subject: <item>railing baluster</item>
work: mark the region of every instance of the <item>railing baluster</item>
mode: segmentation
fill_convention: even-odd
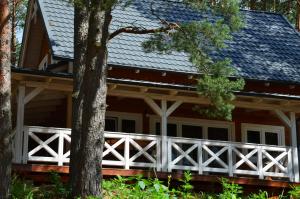
[[[168,154],[167,153],[168,158],[167,156],[168,160],[167,164],[168,166],[168,172],[172,172],[172,138],[167,137],[169,138],[167,138]],[[163,156],[167,154],[162,154]]]
[[[287,168],[287,172],[289,173],[287,173],[289,176],[290,181],[293,181],[291,182],[295,181],[293,173],[293,168],[292,153],[292,149],[290,148],[288,149],[288,153]]]
[[[198,168],[199,168],[198,172],[201,176],[203,173],[203,159],[202,155],[203,157],[202,153],[203,151],[202,147],[202,143],[201,139],[198,143]]]
[[[262,148],[260,145],[258,148],[258,166],[257,164],[258,168],[258,171],[259,179],[263,179],[264,178],[263,169],[263,161]]]
[[[229,144],[228,149],[228,160],[227,158],[228,164],[228,173],[231,178],[233,175],[233,157],[232,153],[233,155],[232,151],[233,147],[232,144]]]
[[[59,137],[58,152],[58,165],[61,166],[62,166],[64,161],[63,158],[64,144],[64,140],[63,131],[60,131],[59,133]]]
[[[156,137],[156,142],[157,140],[156,147],[156,159],[157,167],[157,171],[161,171],[161,166],[162,164],[160,156],[161,158],[161,139],[158,137]],[[169,162],[168,163],[169,165]]]
[[[29,129],[26,127],[22,128],[24,129],[23,144],[23,148],[22,159],[22,163],[25,164],[27,163],[28,157],[28,143]]]
[[[130,159],[130,140],[128,139],[132,139],[128,137],[130,136],[128,134],[125,138],[125,146],[124,153],[125,165],[125,169],[129,169],[130,167],[130,161],[129,163]]]

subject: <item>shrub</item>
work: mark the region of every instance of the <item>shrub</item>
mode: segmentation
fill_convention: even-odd
[[[16,176],[14,176],[12,180],[11,193],[13,199],[33,199],[34,197],[34,192],[38,191],[37,190],[32,184],[33,183],[26,182],[20,179]]]

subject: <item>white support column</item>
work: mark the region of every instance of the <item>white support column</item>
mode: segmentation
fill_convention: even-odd
[[[295,114],[294,112],[290,112],[290,118],[283,112],[280,110],[275,110],[275,112],[280,119],[290,128],[291,136],[292,154],[293,170],[294,176],[294,180],[295,182],[299,182],[299,165],[298,154],[297,139],[296,120]]]
[[[298,155],[297,138],[296,124],[296,120],[295,113],[293,112],[290,113],[291,127],[291,133],[292,145],[293,167],[294,174],[295,180],[295,182],[299,182],[299,164]]]
[[[172,104],[168,109],[167,104],[167,100],[161,100],[161,107],[152,99],[148,97],[145,97],[144,99],[147,104],[152,108],[155,113],[161,117],[161,139],[162,145],[161,149],[162,155],[161,154],[162,166],[161,164],[162,171],[168,171],[168,156],[167,129],[167,119],[182,103],[182,101],[177,101]]]
[[[17,115],[17,124],[15,138],[14,137],[15,147],[14,162],[17,163],[21,163],[22,161],[22,157],[23,135],[24,117],[24,104],[25,96],[25,86],[19,86],[18,91],[18,96]]]
[[[166,100],[162,100],[161,103],[161,113],[162,111],[161,120],[161,127],[162,145],[162,171],[167,171],[168,167],[168,163],[167,158],[168,150],[167,145],[168,147],[167,140],[167,116],[167,102]]]

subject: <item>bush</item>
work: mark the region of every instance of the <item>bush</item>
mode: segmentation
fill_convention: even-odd
[[[253,193],[248,196],[243,196],[243,191],[241,186],[231,182],[227,179],[223,178],[220,181],[223,188],[222,192],[218,194],[214,193],[205,193],[203,192],[198,194],[193,191],[193,187],[191,184],[192,176],[190,172],[185,172],[183,179],[179,180],[182,183],[177,187],[170,187],[171,179],[170,175],[166,186],[162,181],[155,178],[143,178],[143,176],[125,177],[118,176],[112,180],[103,180],[103,198],[106,199],[178,199],[239,199],[245,198],[252,199],[266,199],[270,197],[267,192],[261,190],[257,193]],[[61,182],[60,176],[54,172],[50,172],[50,178],[51,184],[38,187],[33,186],[31,182],[21,180],[16,177],[13,178],[11,192],[13,199],[65,199],[69,197],[69,188]],[[295,186],[285,197],[282,192],[278,199],[300,199],[300,186]],[[96,197],[91,196],[86,199],[101,199]]]

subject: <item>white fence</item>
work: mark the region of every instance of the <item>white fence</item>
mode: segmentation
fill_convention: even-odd
[[[293,182],[292,156],[290,147],[261,145],[229,142],[204,140],[184,138],[167,137],[167,143],[168,147],[167,154],[162,154],[161,145],[161,137],[153,135],[105,132],[105,144],[103,154],[103,166],[128,169],[137,168],[154,168],[158,171],[162,170],[161,157],[164,156],[168,157],[168,171],[179,170],[189,170],[194,171],[200,174],[210,174],[236,176],[256,176],[263,180],[266,177],[271,177],[288,178]],[[31,162],[38,163],[54,163],[59,165],[63,165],[69,162],[70,151],[71,133],[70,129],[51,128],[39,127],[24,127],[24,132],[22,157],[23,163]]]

